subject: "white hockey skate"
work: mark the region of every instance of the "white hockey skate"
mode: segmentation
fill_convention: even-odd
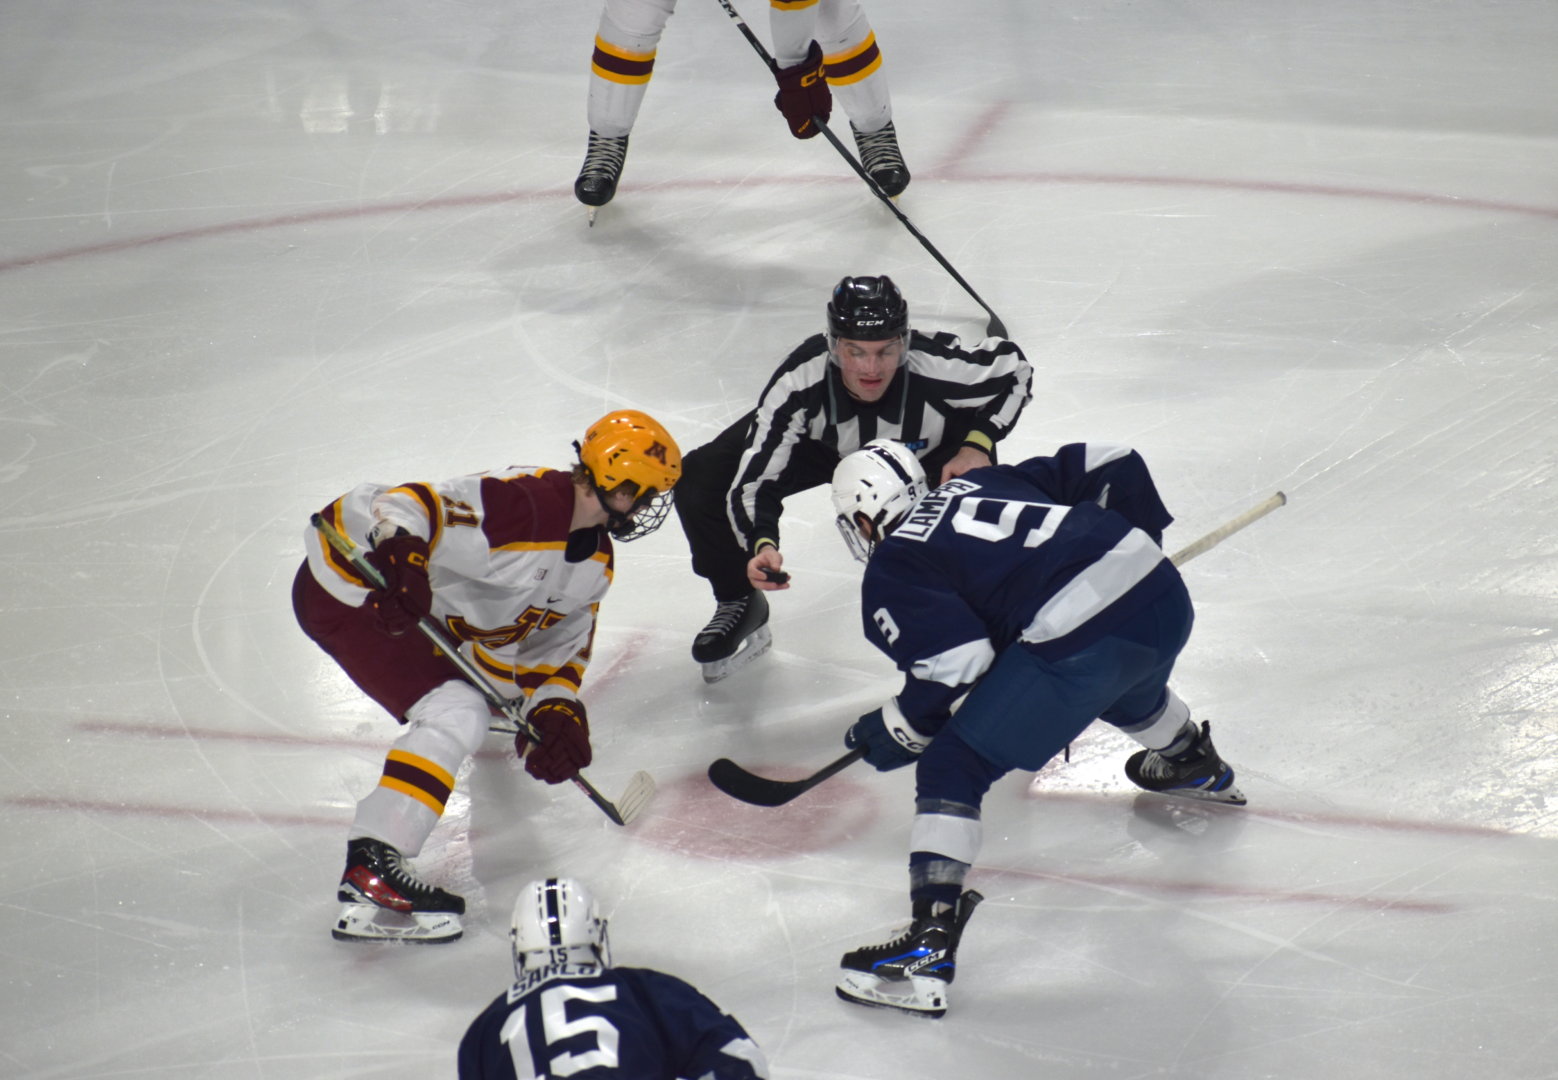
[[[768,604],[761,591],[755,591],[744,599],[719,603],[714,615],[695,640],[692,651],[694,660],[701,664],[704,681],[710,684],[720,681],[764,655],[772,645],[772,635],[767,625],[769,614]]]
[[[463,898],[423,882],[398,849],[372,838],[357,838],[348,842],[348,860],[337,894],[343,905],[331,935],[340,941],[386,941],[416,943],[445,943],[462,937],[465,906]]]

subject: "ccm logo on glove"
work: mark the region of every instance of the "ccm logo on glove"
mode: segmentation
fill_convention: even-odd
[[[429,546],[427,541],[401,530],[395,535],[380,541],[365,558],[384,578],[384,588],[371,592],[369,601],[375,612],[377,628],[391,636],[399,636],[412,628],[432,610],[432,591],[428,572]]]
[[[528,741],[523,734],[516,735],[516,751],[526,759],[526,769],[532,776],[549,784],[556,784],[573,779],[593,759],[586,711],[582,701],[553,697],[532,708],[527,719],[541,737],[541,743],[531,748],[525,757]]]
[[[795,66],[774,70],[779,89],[775,99],[776,108],[783,114],[794,136],[801,139],[813,138],[819,130],[812,117],[818,117],[825,123],[831,115],[831,93],[825,80],[823,54],[817,42],[813,41],[805,60]]]

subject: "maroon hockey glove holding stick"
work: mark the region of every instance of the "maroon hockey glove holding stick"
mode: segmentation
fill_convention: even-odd
[[[429,614],[432,604],[432,590],[428,575],[429,546],[428,542],[405,531],[378,543],[374,550],[364,556],[385,579],[385,587],[370,594],[369,601],[375,612],[376,627],[384,633],[397,637],[414,628],[419,620]]]
[[[547,700],[536,706],[528,715],[528,721],[540,734],[543,743],[532,747],[526,760],[526,769],[532,776],[549,784],[557,784],[574,779],[581,769],[589,765],[592,758],[586,709],[581,701],[558,698]],[[516,736],[516,750],[523,756],[527,741],[523,734]]]
[[[774,101],[777,109],[784,115],[794,136],[800,139],[813,138],[820,130],[813,120],[814,115],[826,123],[831,113],[831,94],[824,77],[823,53],[817,42],[813,41],[806,59],[793,67],[773,69],[780,89]]]

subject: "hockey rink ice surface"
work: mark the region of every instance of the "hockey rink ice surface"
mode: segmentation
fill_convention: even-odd
[[[1172,509],[1171,551],[1280,489],[1291,503],[1185,568],[1198,619],[1174,683],[1236,770],[1246,809],[1148,796],[1123,779],[1128,741],[1096,726],[1040,773],[1008,775],[985,802],[985,848],[968,882],[989,897],[968,926],[948,1017],[936,1022],[843,1004],[832,993],[839,955],[904,923],[913,774],[853,767],[782,810],[746,808],[710,788],[703,771],[716,756],[792,779],[837,757],[844,729],[899,684],[859,631],[858,578],[820,490],[790,501],[783,522],[792,589],[773,597],[774,652],[724,683],[705,688],[687,651],[713,607],[675,523],[619,553],[585,690],[596,741],[591,778],[610,795],[647,768],[661,791],[632,827],[615,828],[574,789],[533,783],[498,735],[468,768],[419,866],[470,902],[465,940],[442,947],[349,946],[330,939],[347,827],[397,731],[296,628],[288,599],[309,514],[362,480],[431,480],[513,464],[567,466],[586,424],[616,406],[650,411],[691,450],[749,409],[782,356],[821,326],[827,291],[845,273],[890,273],[907,292],[915,325],[980,339],[985,317],[821,141],[789,138],[761,64],[713,0],[684,0],[666,32],[619,193],[591,230],[573,195],[597,2],[59,0],[0,11],[0,988],[0,1078],[449,1078],[465,1026],[510,980],[508,910],[527,880],[573,874],[604,899],[617,960],[686,977],[743,1021],[783,1079],[1558,1077],[1558,258],[1558,16],[1548,3],[869,1],[914,182],[900,205],[1001,315],[1036,367],[1035,398],[1001,453],[1009,461],[1084,439],[1141,449]],[[764,7],[739,0],[762,38]]]

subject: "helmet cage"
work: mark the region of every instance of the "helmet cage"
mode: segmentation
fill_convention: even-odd
[[[592,488],[607,516],[607,531],[618,541],[627,542],[651,533],[664,522],[672,506],[671,492],[681,473],[681,455],[678,446],[664,427],[646,414],[632,410],[618,410],[591,425],[583,442],[574,444],[579,460],[589,474]],[[625,512],[613,509],[606,496],[632,483],[633,503]]]

